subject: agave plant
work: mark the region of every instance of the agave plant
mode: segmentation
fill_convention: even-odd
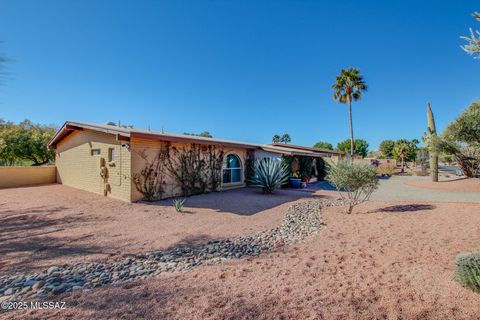
[[[253,177],[249,180],[250,186],[262,188],[264,193],[269,194],[273,193],[274,191],[287,181],[290,173],[288,167],[285,163],[280,160],[275,159],[271,158],[264,158],[256,164]]]
[[[183,208],[186,200],[186,198],[180,199],[181,198],[177,198],[173,200],[173,205],[176,211],[180,213],[183,212]]]

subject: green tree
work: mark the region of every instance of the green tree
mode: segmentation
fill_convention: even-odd
[[[285,144],[287,144],[291,142],[291,138],[289,134],[288,133],[284,133],[286,134],[283,134],[280,141]]]
[[[213,136],[207,131],[205,131],[198,134],[192,133],[183,133],[186,135],[197,136],[202,137],[213,138]]]
[[[315,142],[314,148],[326,150],[333,150],[333,145],[330,143],[324,141],[320,141],[316,143]]]
[[[272,138],[272,142],[275,143],[280,143],[281,141],[281,137],[279,135],[275,134]]]
[[[332,88],[335,91],[333,95],[333,99],[343,104],[347,103],[349,110],[350,138],[350,154],[353,159],[354,153],[354,136],[353,131],[352,108],[352,102],[355,101],[360,100],[363,92],[367,91],[367,85],[366,85],[362,75],[360,75],[359,69],[353,68],[346,69],[342,69],[339,76],[337,76],[336,81]]]
[[[475,177],[480,163],[480,102],[477,101],[473,103],[456,119],[447,126],[441,137],[438,137],[432,144],[438,151],[448,155],[453,155],[455,158],[458,165],[466,177]]]
[[[14,149],[16,138],[16,127],[14,123],[10,122],[6,122],[2,119],[0,119],[0,165],[5,166],[11,166],[15,164],[17,160]]]
[[[362,139],[356,139],[355,141],[354,150],[354,154],[361,156],[362,158],[366,157],[368,153],[368,149],[369,145],[368,142]],[[342,151],[347,153],[350,151],[351,147],[351,139],[347,139],[337,144],[337,150]]]
[[[475,31],[471,28],[469,29],[470,33],[470,37],[465,36],[461,37],[461,38],[467,42],[467,44],[463,46],[461,46],[462,49],[470,55],[474,56],[474,58],[479,59],[480,57],[480,32],[479,30],[475,30]],[[480,13],[476,11],[473,15],[473,16],[476,20],[480,22]]]
[[[35,124],[28,120],[25,120],[17,125],[10,122],[2,122],[2,126],[0,126],[0,160],[7,165],[12,165],[20,161],[27,161],[32,163],[32,165],[42,165],[54,160],[54,152],[47,149],[47,143],[52,138],[56,131],[54,127]]]
[[[459,117],[448,125],[443,134],[448,140],[461,142],[472,143],[476,143],[480,144],[480,101],[476,101],[471,104]]]
[[[384,140],[380,143],[379,150],[380,152],[383,157],[388,158],[392,158],[393,156],[393,151],[395,146],[395,142],[392,140]]]
[[[402,163],[402,172],[404,172],[404,168],[408,166],[406,161],[415,161],[417,152],[417,146],[419,142],[417,139],[410,140],[404,139],[400,139],[395,142],[395,146],[393,150],[392,154],[394,158]]]

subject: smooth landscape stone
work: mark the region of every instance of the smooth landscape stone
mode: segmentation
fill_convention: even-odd
[[[120,261],[105,263],[88,262],[73,265],[53,266],[39,274],[27,274],[21,273],[14,275],[0,277],[0,297],[9,295],[12,300],[20,300],[27,297],[32,299],[39,298],[43,299],[52,295],[81,290],[85,291],[106,285],[121,283],[137,279],[143,279],[166,272],[186,272],[202,264],[210,265],[222,263],[222,261],[250,257],[274,251],[281,247],[302,241],[319,232],[323,225],[320,212],[322,208],[339,204],[338,201],[334,201],[322,199],[303,202],[290,206],[282,222],[278,227],[251,235],[230,238],[214,241],[195,247],[180,247],[167,251],[150,252],[144,255],[137,255],[128,257]]]

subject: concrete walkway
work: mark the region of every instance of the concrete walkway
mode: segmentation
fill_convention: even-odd
[[[473,193],[457,192],[434,190],[406,185],[403,183],[410,181],[427,180],[431,177],[403,176],[394,176],[388,179],[381,179],[379,188],[373,193],[371,199],[374,200],[401,200],[436,201],[459,202],[480,202],[480,193]]]

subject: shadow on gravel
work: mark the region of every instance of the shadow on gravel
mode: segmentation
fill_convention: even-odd
[[[220,212],[236,214],[236,215],[249,216],[254,215],[260,212],[274,208],[284,204],[302,199],[317,199],[324,198],[324,196],[313,194],[317,190],[297,189],[281,189],[270,195],[266,195],[262,193],[261,189],[246,187],[236,189],[191,196],[186,198],[185,207],[185,213],[193,214],[198,209],[208,208]],[[144,204],[154,206],[172,207],[172,199],[166,199],[154,202],[141,202]]]
[[[58,232],[64,231],[81,224],[90,223],[103,223],[98,219],[93,218],[79,214],[74,214],[59,218],[53,214],[69,209],[65,207],[45,207],[34,207],[15,210],[0,210],[0,257],[0,275],[9,272],[16,271],[29,270],[37,268],[41,268],[45,265],[50,265],[50,260],[60,257],[71,257],[104,252],[105,248],[94,246],[83,245],[82,240],[90,236],[73,237],[67,236],[58,236]]]
[[[436,208],[436,206],[428,204],[406,204],[404,205],[397,205],[380,208],[374,211],[372,211],[376,213],[381,212],[412,212],[419,211],[432,210]]]

